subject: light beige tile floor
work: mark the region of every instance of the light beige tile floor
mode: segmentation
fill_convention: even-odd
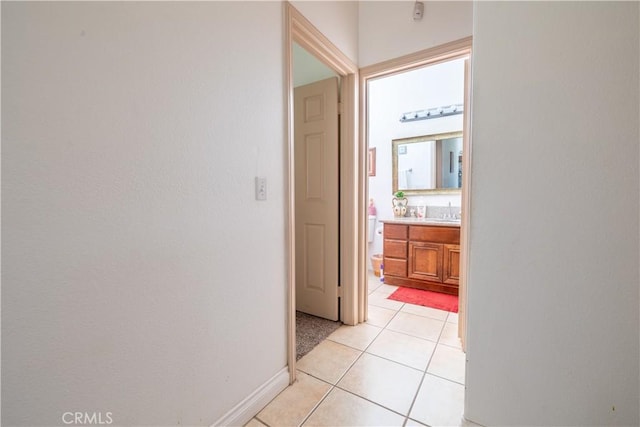
[[[369,280],[369,321],[354,327],[342,326],[297,363],[298,375],[296,383],[286,389],[270,403],[247,425],[272,427],[289,426],[468,426],[475,425],[463,419],[465,368],[465,357],[457,337],[457,314],[386,299],[396,288],[382,283],[372,274]]]

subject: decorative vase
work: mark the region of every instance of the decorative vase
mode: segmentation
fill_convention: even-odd
[[[395,217],[401,217],[405,216],[407,209],[408,199],[406,198],[401,198],[401,199],[394,197],[392,200],[393,208],[393,212]]]

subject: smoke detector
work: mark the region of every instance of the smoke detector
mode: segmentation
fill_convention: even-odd
[[[415,21],[420,20],[423,18],[424,10],[424,3],[422,2],[416,1],[415,6],[414,4],[413,18]]]

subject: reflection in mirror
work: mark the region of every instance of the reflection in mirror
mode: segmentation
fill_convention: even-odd
[[[460,191],[462,180],[462,132],[448,133],[393,140],[392,145],[393,177],[393,192],[402,191],[408,194],[417,194],[443,192],[455,192]]]

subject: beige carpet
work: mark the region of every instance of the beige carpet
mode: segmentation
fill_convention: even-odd
[[[296,360],[298,360],[310,351],[333,332],[343,324],[338,321],[333,321],[321,318],[297,311],[296,312],[296,347],[297,355]]]

